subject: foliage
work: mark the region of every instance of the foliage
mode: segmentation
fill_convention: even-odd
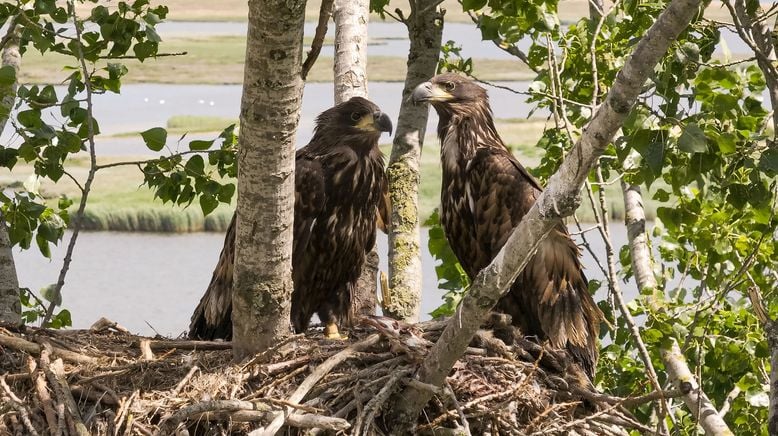
[[[429,314],[434,317],[449,316],[453,314],[470,283],[469,277],[459,263],[448,242],[440,223],[439,210],[436,208],[424,224],[428,229],[428,248],[430,253],[438,262],[435,268],[438,279],[438,288],[446,290],[443,304]]]
[[[24,56],[30,49],[42,53],[55,52],[68,58],[62,89],[58,91],[53,85],[18,87],[15,106],[2,115],[9,118],[15,132],[14,141],[0,146],[0,166],[12,170],[20,160],[33,166],[34,174],[25,184],[0,194],[0,209],[8,223],[12,245],[29,248],[33,239],[44,256],[51,257],[50,245],[60,242],[69,223],[74,223],[74,241],[83,222],[85,207],[94,176],[101,168],[124,164],[144,166],[146,183],[156,188],[156,197],[186,205],[198,198],[203,214],[208,214],[221,202],[229,203],[235,190],[234,184],[217,182],[214,177],[235,176],[234,153],[235,138],[231,127],[213,141],[189,141],[189,151],[143,162],[115,163],[102,167],[97,163],[93,141],[100,132],[99,123],[92,112],[92,95],[120,92],[122,79],[128,72],[127,66],[110,60],[131,57],[143,62],[157,55],[161,40],[154,27],[167,17],[168,9],[164,6],[151,6],[148,0],[120,1],[110,9],[102,5],[93,5],[88,15],[76,12],[76,1],[70,1],[63,5],[51,0],[39,0],[34,2],[0,2],[0,24],[13,23],[20,29],[19,51]],[[79,208],[72,220],[68,208],[73,204],[69,198],[47,199],[38,190],[40,180],[45,178],[57,183],[63,176],[72,179],[80,190]],[[58,286],[54,285],[48,309],[41,313],[42,301],[23,296],[26,308],[25,319],[29,322],[54,315],[52,309],[59,304],[61,287],[71,258],[73,244],[69,244]],[[86,180],[78,180],[68,170],[68,159],[89,151],[91,165]],[[150,149],[160,151],[167,146],[167,132],[160,127],[142,133],[143,138]],[[0,69],[0,84],[8,88],[16,81],[14,69],[9,66]],[[64,309],[47,324],[53,328],[70,325],[70,314]],[[207,152],[208,164],[200,152]],[[210,150],[218,141],[219,149]],[[192,153],[185,161],[182,156]]]
[[[654,366],[661,371],[660,346],[673,338],[680,343],[690,366],[696,367],[704,392],[720,407],[736,386],[743,391],[734,398],[726,421],[735,434],[750,434],[762,427],[767,417],[767,344],[746,295],[749,287],[760,289],[773,317],[778,313],[778,244],[775,237],[778,221],[775,216],[777,147],[765,134],[771,115],[761,102],[766,80],[758,66],[746,64],[726,65],[712,56],[721,36],[717,24],[698,18],[678,39],[645,86],[638,104],[599,164],[605,181],[619,178],[644,187],[661,205],[653,234],[658,256],[656,266],[658,289],[644,289],[629,305],[632,315],[645,320],[640,335],[648,347]],[[583,19],[563,29],[558,24],[555,1],[527,2],[520,7],[512,2],[463,0],[463,8],[477,14],[483,38],[507,45],[529,38],[528,63],[538,74],[530,88],[530,102],[553,115],[557,128],[547,129],[538,144],[546,153],[532,173],[543,181],[553,174],[602,99],[635,44],[635,35],[644,35],[667,3],[621,2],[602,19]],[[602,389],[620,395],[640,393],[649,385],[635,343],[623,318],[604,300],[599,304],[615,329],[603,332],[603,348],[596,382]],[[683,434],[694,433],[696,424],[687,408],[676,408],[670,426]],[[448,258],[449,267],[438,267],[439,278],[447,280],[456,264],[439,240],[433,245],[431,232],[430,249],[437,258]],[[632,276],[631,260],[626,246],[620,249],[621,276],[626,281]],[[447,314],[463,292],[463,285],[447,293],[447,303],[435,313]],[[652,404],[637,410],[638,417],[647,422]],[[445,59],[446,68],[464,65],[466,61]],[[594,172],[589,180],[599,182]],[[597,183],[591,189],[598,194]]]

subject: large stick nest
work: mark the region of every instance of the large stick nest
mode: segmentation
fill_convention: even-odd
[[[326,340],[318,330],[289,338],[242,364],[233,364],[230,343],[143,338],[129,333],[104,319],[89,330],[55,331],[30,327],[19,333],[0,328],[0,434],[153,435],[185,434],[194,435],[253,434],[271,434],[279,426],[287,434],[393,434],[387,420],[395,394],[410,383],[436,392],[418,419],[417,434],[625,434],[625,429],[646,430],[623,409],[620,399],[593,392],[575,365],[568,365],[565,353],[549,350],[517,337],[510,347],[487,331],[480,332],[441,388],[421,384],[413,379],[414,372],[445,325],[439,321],[406,326],[372,317],[361,328],[351,329],[348,341]]]

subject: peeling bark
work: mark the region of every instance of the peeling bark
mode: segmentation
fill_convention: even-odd
[[[410,43],[408,65],[395,137],[387,171],[392,205],[392,223],[389,235],[389,301],[384,303],[384,310],[388,316],[414,323],[419,319],[422,287],[418,206],[419,165],[429,108],[425,105],[413,105],[409,98],[416,86],[428,80],[435,74],[440,50],[443,26],[443,14],[436,8],[437,0],[411,1],[411,13],[405,23],[408,28]]]
[[[21,325],[21,306],[18,279],[10,240],[4,217],[0,212],[0,322],[12,325]],[[18,75],[21,63],[21,56],[19,50],[19,28],[12,23],[11,28],[8,32],[8,39],[2,54],[2,66],[12,66]],[[0,132],[2,132],[7,122],[11,110],[15,102],[18,80],[11,84],[0,88]]]
[[[293,288],[291,270],[293,228],[295,136],[301,109],[303,85],[301,75],[305,0],[250,0],[244,85],[241,106],[241,130],[238,158],[238,189],[236,243],[233,297],[233,352],[237,360],[267,348],[280,338],[289,335],[290,303]]]
[[[580,203],[579,191],[591,170],[631,110],[644,84],[658,61],[664,56],[670,44],[687,25],[698,10],[700,2],[696,0],[673,0],[637,45],[632,55],[618,75],[604,102],[598,109],[587,127],[557,172],[550,179],[546,189],[491,263],[479,273],[455,314],[448,322],[440,338],[432,348],[419,369],[416,378],[419,382],[441,386],[456,360],[462,355],[484,318],[508,289],[552,228],[559,223],[561,218],[571,215]],[[394,407],[388,419],[396,433],[402,434],[410,432],[420,412],[433,393],[409,384],[395,396]]]

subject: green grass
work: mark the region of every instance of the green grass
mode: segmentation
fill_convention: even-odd
[[[208,217],[204,218],[196,202],[187,208],[163,204],[154,198],[152,191],[142,185],[143,176],[136,166],[120,166],[102,170],[97,174],[89,200],[84,221],[85,228],[92,230],[183,232],[200,231],[225,231],[233,211],[233,205],[221,205]],[[506,142],[522,163],[529,167],[538,165],[544,151],[534,146],[542,132],[546,121],[534,120],[497,120],[497,127]],[[419,189],[420,200],[419,211],[423,222],[439,204],[441,181],[441,171],[439,161],[439,140],[433,135],[428,135],[421,156],[421,181]],[[53,201],[62,194],[79,201],[80,194],[74,183],[64,176],[57,184],[45,180],[41,186],[41,193]],[[611,217],[619,220],[623,215],[623,204],[619,183],[614,183],[605,187],[606,199],[612,210]],[[0,187],[22,182],[33,172],[30,165],[18,164],[11,173],[0,173]],[[220,129],[225,125],[222,119],[181,116],[172,118],[172,125],[186,130],[196,123],[214,125]],[[84,157],[68,160],[67,167],[72,175],[83,183],[87,176],[88,162]],[[589,222],[593,221],[593,214],[584,193],[584,201],[578,212],[579,219]],[[657,203],[647,195],[645,201],[648,218],[653,220]],[[127,158],[112,157],[101,159],[99,163],[104,163],[131,160]],[[391,145],[385,144],[380,147],[388,157]],[[662,187],[658,181],[653,188]]]
[[[222,117],[203,116],[181,115],[168,118],[167,125],[167,129],[169,133],[177,133],[181,134],[186,133],[217,132],[232,124],[238,124],[238,120]]]
[[[161,53],[187,53],[186,55],[160,57],[142,62],[135,60],[112,60],[127,65],[130,73],[123,78],[123,83],[204,84],[241,84],[243,80],[243,70],[246,42],[243,36],[210,36],[166,39],[161,45]],[[25,54],[23,66],[20,72],[21,83],[39,84],[43,83],[58,84],[69,74],[62,69],[73,61],[67,57],[56,53],[39,54],[31,50]],[[473,73],[485,80],[529,80],[535,75],[520,62],[512,60],[475,60]],[[368,73],[371,81],[404,81],[407,67],[405,57],[368,56]],[[333,57],[320,56],[308,76],[308,82],[332,82]],[[100,61],[97,68],[103,68],[108,61]]]

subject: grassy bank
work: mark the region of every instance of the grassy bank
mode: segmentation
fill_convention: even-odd
[[[160,57],[142,62],[135,60],[112,61],[126,64],[130,73],[123,79],[123,83],[204,84],[242,84],[246,41],[244,36],[209,36],[166,39],[161,46],[161,53],[187,53],[186,55]],[[63,69],[70,59],[57,53],[48,53],[42,56],[31,50],[25,56],[20,75],[22,83],[60,83],[67,74]],[[513,60],[474,60],[474,74],[485,80],[493,81],[528,80],[535,76],[524,64]],[[370,81],[404,81],[407,67],[405,57],[368,56]],[[332,82],[333,58],[321,55],[308,76],[308,82]],[[101,61],[100,67],[106,65],[108,61]]]
[[[85,229],[94,230],[181,232],[204,231],[225,231],[232,214],[232,206],[222,205],[208,217],[204,218],[196,202],[187,208],[163,204],[153,198],[153,192],[142,185],[143,176],[136,166],[120,166],[101,170],[95,180],[84,220]],[[514,152],[526,166],[532,167],[540,161],[543,151],[534,146],[542,132],[545,122],[536,120],[497,120],[497,127]],[[437,138],[430,136],[426,139],[421,161],[420,214],[424,221],[439,203],[441,176],[439,161],[439,146]],[[42,182],[41,193],[48,198],[55,199],[62,195],[78,200],[80,194],[74,183],[64,176],[57,184],[46,181]],[[168,125],[174,125],[183,132],[194,126],[207,125],[212,122],[224,126],[224,120],[182,116],[172,118]],[[22,182],[33,172],[30,165],[18,164],[12,173],[0,174],[0,186]],[[623,216],[623,204],[618,183],[606,187],[607,199],[613,210],[614,219]],[[88,161],[83,158],[69,160],[68,169],[73,176],[82,181],[87,177]],[[586,201],[577,214],[583,221],[593,221],[593,215]],[[133,158],[110,157],[101,159],[100,163],[134,160]],[[649,218],[653,218],[656,204],[648,199],[646,205]],[[390,145],[381,146],[387,157],[390,151]]]

